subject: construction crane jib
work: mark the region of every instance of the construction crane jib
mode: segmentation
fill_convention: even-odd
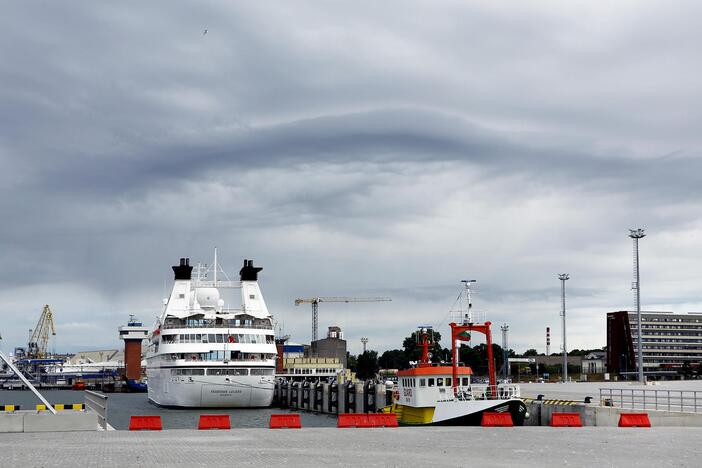
[[[318,311],[319,303],[324,302],[349,303],[354,302],[385,302],[393,300],[388,297],[367,297],[363,298],[355,297],[333,296],[331,297],[317,297],[305,299],[296,299],[295,302],[296,306],[307,303],[312,304],[312,341],[318,341]]]
[[[28,346],[28,356],[34,358],[44,358],[47,354],[47,348],[49,337],[49,333],[54,336],[56,335],[53,318],[49,305],[45,305],[43,309],[42,313],[29,341]]]

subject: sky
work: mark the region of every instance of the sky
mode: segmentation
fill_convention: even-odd
[[[310,306],[294,307],[294,298],[321,296],[390,296],[393,302],[320,305],[320,334],[333,324],[343,328],[351,353],[360,352],[362,335],[377,352],[395,348],[419,325],[433,325],[444,335],[463,279],[475,279],[474,309],[496,325],[509,324],[509,348],[545,350],[545,327],[551,327],[553,353],[561,337],[559,273],[567,273],[567,348],[597,348],[606,344],[605,312],[633,309],[631,227],[647,230],[641,242],[641,300],[643,310],[702,311],[700,276],[702,236],[702,59],[702,4],[694,1],[440,2],[402,0],[379,2],[206,2],[15,2],[5,5],[0,20],[0,240],[0,350],[24,345],[45,304],[52,306],[57,332],[49,348],[60,352],[120,347],[116,329],[132,314],[152,324],[172,286],[172,267],[180,257],[210,263],[216,245],[223,269],[235,278],[245,257],[264,269],[259,277],[264,296],[281,329],[299,344],[311,340]]]

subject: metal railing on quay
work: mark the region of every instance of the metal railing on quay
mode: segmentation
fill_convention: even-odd
[[[695,413],[702,412],[702,392],[690,390],[670,390],[648,389],[626,389],[600,388],[600,404],[604,406],[610,406],[624,409],[645,410],[661,410],[673,412]]]
[[[87,409],[95,412],[98,416],[98,423],[103,430],[107,430],[107,396],[97,392],[86,390],[84,392],[85,405]]]

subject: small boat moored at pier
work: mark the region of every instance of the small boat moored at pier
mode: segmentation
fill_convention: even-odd
[[[433,333],[430,327],[421,328],[416,334],[419,345],[422,349],[422,356],[415,367],[397,372],[398,382],[393,398],[393,404],[385,408],[384,412],[395,413],[401,425],[480,425],[484,412],[510,413],[514,426],[521,426],[529,415],[525,404],[520,398],[520,387],[515,384],[497,384],[492,353],[491,322],[473,323],[470,311],[470,299],[468,299],[468,313],[462,314],[459,323],[450,322],[452,343],[452,365],[433,365],[429,359],[429,347],[433,342]],[[470,332],[484,333],[486,337],[489,380],[488,384],[472,383],[472,368],[460,365],[458,352],[461,342],[470,340]]]

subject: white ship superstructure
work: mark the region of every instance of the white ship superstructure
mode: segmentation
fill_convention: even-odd
[[[210,272],[212,279],[204,278],[199,267],[193,279],[189,258],[181,258],[179,266],[174,266],[175,281],[170,297],[164,301],[164,308],[150,337],[147,356],[148,397],[154,403],[165,406],[190,407],[264,407],[270,405],[273,397],[276,350],[272,320],[257,282],[258,274],[263,268],[253,266],[253,260],[244,260],[244,265],[240,271],[240,281],[218,280],[218,274],[223,275],[217,264],[215,251],[215,262]],[[236,308],[227,308],[222,293],[226,289],[239,289],[242,303]]]

